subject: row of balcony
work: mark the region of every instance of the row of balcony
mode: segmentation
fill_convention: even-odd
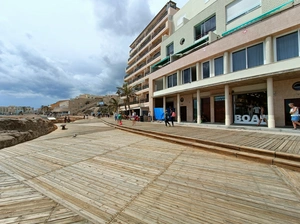
[[[145,37],[157,26],[157,23],[158,25],[161,21],[162,20],[165,18],[168,13],[166,10],[157,20],[157,22],[152,25],[148,27],[148,30],[144,36],[136,42],[135,46],[137,46],[144,38]]]
[[[127,70],[137,63],[139,60],[149,52],[155,48],[155,47],[161,43],[161,40],[152,45],[150,49],[148,49],[144,52],[141,54],[140,55],[133,64],[127,66],[126,69]],[[129,60],[132,58],[128,59]]]
[[[139,91],[149,88],[149,84],[145,84],[145,85],[137,87],[134,88],[136,89],[134,90]]]
[[[153,28],[157,26],[157,24],[159,24],[168,13],[166,10],[157,20],[157,22],[149,27],[149,31],[146,33],[146,36],[150,33]]]
[[[166,24],[165,23],[163,24],[156,30],[155,31],[152,35],[148,36],[144,42],[137,48],[139,49],[136,49],[134,53],[132,53],[128,60],[128,61],[132,58],[144,47],[152,40],[166,27]],[[137,46],[141,41],[140,41],[135,45]],[[150,32],[145,35],[146,37]],[[156,26],[158,23],[155,24],[155,25]],[[130,52],[131,54],[131,51]]]
[[[144,99],[134,100],[130,101],[129,103],[130,105],[144,103],[149,102],[149,99],[145,98]],[[120,103],[119,106],[125,106],[125,103]]]
[[[129,85],[141,79],[150,74],[150,71],[146,71],[148,72],[144,74],[142,74],[138,76],[132,80],[127,81],[127,82]]]
[[[152,61],[161,55],[160,51],[159,53],[158,51],[154,56],[148,59],[147,61],[140,65],[136,68],[130,73],[128,73],[128,74],[124,76],[124,80],[125,79],[131,75],[135,72],[139,70],[140,68],[144,67],[144,66]]]

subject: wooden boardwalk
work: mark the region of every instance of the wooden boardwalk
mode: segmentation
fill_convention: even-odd
[[[193,125],[189,126],[183,125],[177,125],[176,123],[174,127],[165,127],[164,123],[148,122],[138,122],[133,127],[131,121],[123,121],[123,125],[140,130],[158,132],[182,136],[190,137],[198,139],[211,141],[223,143],[228,144],[233,144],[241,146],[253,147],[272,151],[289,153],[294,154],[300,154],[300,130],[293,131],[282,133],[277,131],[269,132],[266,127],[264,131],[260,131],[258,127],[256,131],[254,128],[246,130],[242,127],[239,129],[218,128],[217,126]],[[104,119],[109,122],[113,123],[112,119],[108,119]]]
[[[91,121],[68,124],[68,130],[59,130],[35,140],[0,150],[0,223],[141,223],[273,223],[299,223],[300,217],[300,173],[277,167],[212,153],[189,147],[162,141],[109,128],[102,124]],[[220,132],[219,136],[226,140],[226,134]],[[76,138],[72,137],[74,133],[78,134]]]

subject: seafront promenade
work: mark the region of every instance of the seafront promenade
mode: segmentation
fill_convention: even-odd
[[[172,135],[209,141],[217,141],[224,144],[253,148],[257,147],[263,150],[280,152],[296,156],[299,152],[299,134],[291,132],[248,130],[243,129],[231,130],[221,127],[194,127],[190,125],[175,125],[175,127],[165,127],[163,123],[139,122],[133,128],[130,121],[124,121],[122,127],[128,128],[127,132],[104,123],[115,124],[112,118],[81,120],[66,125],[67,130],[58,129],[51,133],[28,142],[0,150],[0,223],[198,223],[300,223],[300,173],[283,167],[208,151],[192,144],[200,142],[191,141],[191,145],[174,143],[142,134],[131,133],[134,131],[147,133],[160,132],[162,137],[168,138]]]

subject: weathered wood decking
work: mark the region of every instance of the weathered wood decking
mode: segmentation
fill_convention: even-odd
[[[69,124],[69,130],[58,130],[48,135],[23,144],[0,150],[0,223],[173,223],[299,223],[300,217],[300,173],[276,167],[212,153],[184,146],[161,141],[104,127],[88,133],[88,127],[95,127],[96,123],[86,124]],[[220,132],[219,137],[226,139],[226,134]],[[76,138],[72,137],[74,133],[78,133],[82,131]]]
[[[159,123],[140,122],[135,124],[137,125],[132,126],[130,121],[123,121],[123,125],[139,130],[159,132],[195,138],[205,140],[223,143],[228,144],[235,144],[241,146],[253,147],[273,151],[280,152],[284,152],[294,154],[300,154],[300,130],[291,130],[291,132],[282,133],[278,132],[268,132],[267,129],[264,131],[257,131],[254,129],[245,130],[242,126],[241,129],[223,129],[215,127],[212,124],[210,127],[204,126],[197,126],[193,125],[189,126],[179,126],[175,124],[175,127],[165,127],[164,123]],[[104,119],[112,123],[114,122],[109,119]]]

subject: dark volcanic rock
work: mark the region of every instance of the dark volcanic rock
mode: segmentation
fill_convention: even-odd
[[[0,149],[14,145],[15,145],[19,143],[27,141],[49,133],[53,131],[57,128],[56,125],[49,121],[40,118],[36,119],[29,119],[27,118],[23,119],[1,118],[0,119]]]

